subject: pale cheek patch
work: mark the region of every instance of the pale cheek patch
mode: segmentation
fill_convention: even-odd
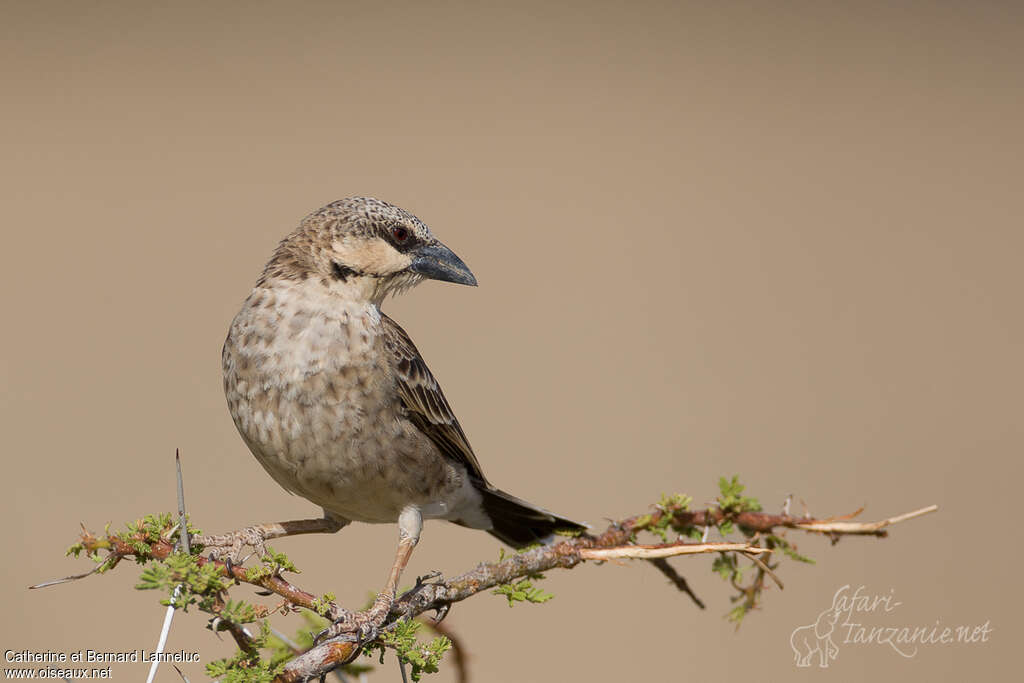
[[[409,255],[400,253],[381,239],[357,240],[335,240],[332,245],[335,253],[340,261],[358,272],[375,275],[389,275],[403,270],[411,266],[412,260]]]

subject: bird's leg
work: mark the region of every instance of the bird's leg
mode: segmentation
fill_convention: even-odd
[[[403,572],[419,539],[423,523],[421,512],[417,507],[409,506],[402,511],[399,517],[399,541],[396,557],[383,590],[378,594],[373,604],[369,609],[359,612],[343,612],[335,622],[317,636],[317,641],[346,633],[355,634],[360,643],[375,638],[377,631],[385,622],[395,601],[398,585]]]
[[[252,547],[259,557],[264,557],[266,554],[265,541],[286,536],[315,533],[336,533],[349,522],[326,516],[318,519],[294,520],[276,523],[255,525],[222,535],[200,535],[192,539],[195,544],[202,545],[205,553],[218,560],[227,560],[237,564],[243,547]]]

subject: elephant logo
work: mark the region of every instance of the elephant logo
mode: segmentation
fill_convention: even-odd
[[[830,661],[837,658],[839,650],[831,637],[841,612],[834,603],[832,606],[821,613],[815,623],[798,627],[791,634],[790,642],[795,654],[795,662],[798,667],[807,667],[811,665],[811,661],[816,652],[819,656],[819,666],[827,669]]]

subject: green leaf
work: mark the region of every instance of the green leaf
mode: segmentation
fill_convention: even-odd
[[[802,555],[796,551],[796,547],[783,538],[774,534],[767,537],[767,547],[780,549],[786,556],[797,561],[809,564],[816,564],[815,559]]]
[[[417,634],[421,627],[421,623],[411,620],[403,620],[395,624],[394,628],[384,633],[381,638],[383,645],[395,649],[397,656],[411,666],[410,675],[413,681],[419,681],[424,674],[437,672],[440,661],[445,653],[451,648],[451,641],[443,636],[436,637],[429,643],[422,643],[417,639]]]
[[[745,497],[742,494],[746,487],[739,481],[738,475],[734,475],[730,480],[720,476],[719,483],[720,494],[717,501],[720,509],[727,514],[737,514],[747,511],[760,511],[762,508],[757,498]]]
[[[537,604],[543,603],[551,600],[554,596],[533,585],[531,579],[543,579],[543,575],[538,574],[521,580],[514,583],[509,583],[498,586],[492,593],[496,595],[501,595],[507,598],[509,607],[513,607],[516,602],[527,602]]]

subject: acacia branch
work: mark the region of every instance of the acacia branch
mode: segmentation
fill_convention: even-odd
[[[79,542],[84,550],[90,554],[106,550],[109,554],[103,563],[89,572],[33,585],[30,589],[42,588],[84,578],[93,574],[109,570],[122,559],[128,557],[144,560],[165,560],[175,551],[175,543],[167,537],[156,541],[147,538],[144,532],[115,534],[99,537],[83,528]],[[236,564],[228,564],[200,556],[196,561],[200,567],[213,563],[219,566],[226,577],[264,589],[282,597],[294,607],[316,610],[315,602],[318,597],[293,585],[278,575],[252,577],[249,570]],[[140,542],[149,547],[144,553],[139,550]]]
[[[493,563],[482,563],[470,571],[445,580],[419,582],[396,600],[385,624],[385,630],[402,618],[412,618],[432,610],[444,616],[452,604],[497,587],[556,568],[571,569],[583,562],[625,558],[649,560],[701,605],[681,577],[673,578],[674,570],[666,572],[666,557],[707,553],[738,553],[751,559],[758,567],[758,581],[767,574],[781,586],[771,567],[759,558],[773,551],[759,544],[760,536],[781,529],[828,534],[835,543],[843,535],[887,536],[889,526],[938,510],[935,505],[875,522],[849,521],[861,511],[840,517],[817,518],[713,506],[705,510],[689,510],[685,501],[656,505],[651,512],[614,522],[600,535],[585,534],[520,552]],[[110,569],[125,557],[162,560],[174,553],[177,524],[161,532],[157,538],[139,522],[136,530],[99,537],[83,529],[80,546],[89,553],[109,552],[99,569]],[[362,646],[346,634],[315,646],[291,659],[276,680],[280,683],[290,683],[318,677],[356,658]],[[247,568],[215,562],[225,575],[240,583],[248,583],[284,598],[275,608],[258,608],[262,614],[306,608],[318,612],[325,608],[318,597],[295,586],[276,573],[268,574],[264,567]],[[751,540],[738,543],[696,543],[680,540],[654,545],[637,544],[636,535],[644,530],[663,535],[670,529],[681,534],[733,523]],[[760,587],[737,587],[752,603]],[[88,576],[84,574],[32,587],[37,588]],[[201,567],[215,560],[197,556],[196,563]],[[246,632],[236,633],[231,624],[226,624],[236,638]],[[240,646],[251,645],[246,638]]]
[[[637,532],[654,527],[667,515],[673,528],[719,524],[730,519],[742,527],[753,531],[770,532],[779,527],[821,532],[814,525],[830,524],[830,520],[749,511],[736,514],[717,508],[701,511],[689,511],[681,508],[659,507],[654,512],[629,518],[613,524],[599,536],[584,535],[526,551],[494,563],[484,563],[464,574],[434,583],[420,584],[400,597],[392,610],[391,618],[402,616],[412,617],[433,610],[443,613],[454,603],[486,590],[555,568],[571,569],[587,559],[607,559],[599,553],[619,553],[607,556],[624,557],[644,557],[639,554],[628,554],[630,549],[645,549],[631,542]],[[292,683],[315,677],[353,659],[359,653],[359,645],[348,638],[342,637],[318,645],[290,661],[278,679],[278,683]],[[831,527],[827,532],[836,536],[848,534],[887,536],[884,527],[936,510],[936,505],[923,510],[869,524],[871,531],[860,528],[850,531]],[[701,548],[690,553],[729,550],[763,552],[767,549],[745,544],[697,544],[673,543],[660,546],[664,548]],[[739,546],[725,548],[713,546]]]

